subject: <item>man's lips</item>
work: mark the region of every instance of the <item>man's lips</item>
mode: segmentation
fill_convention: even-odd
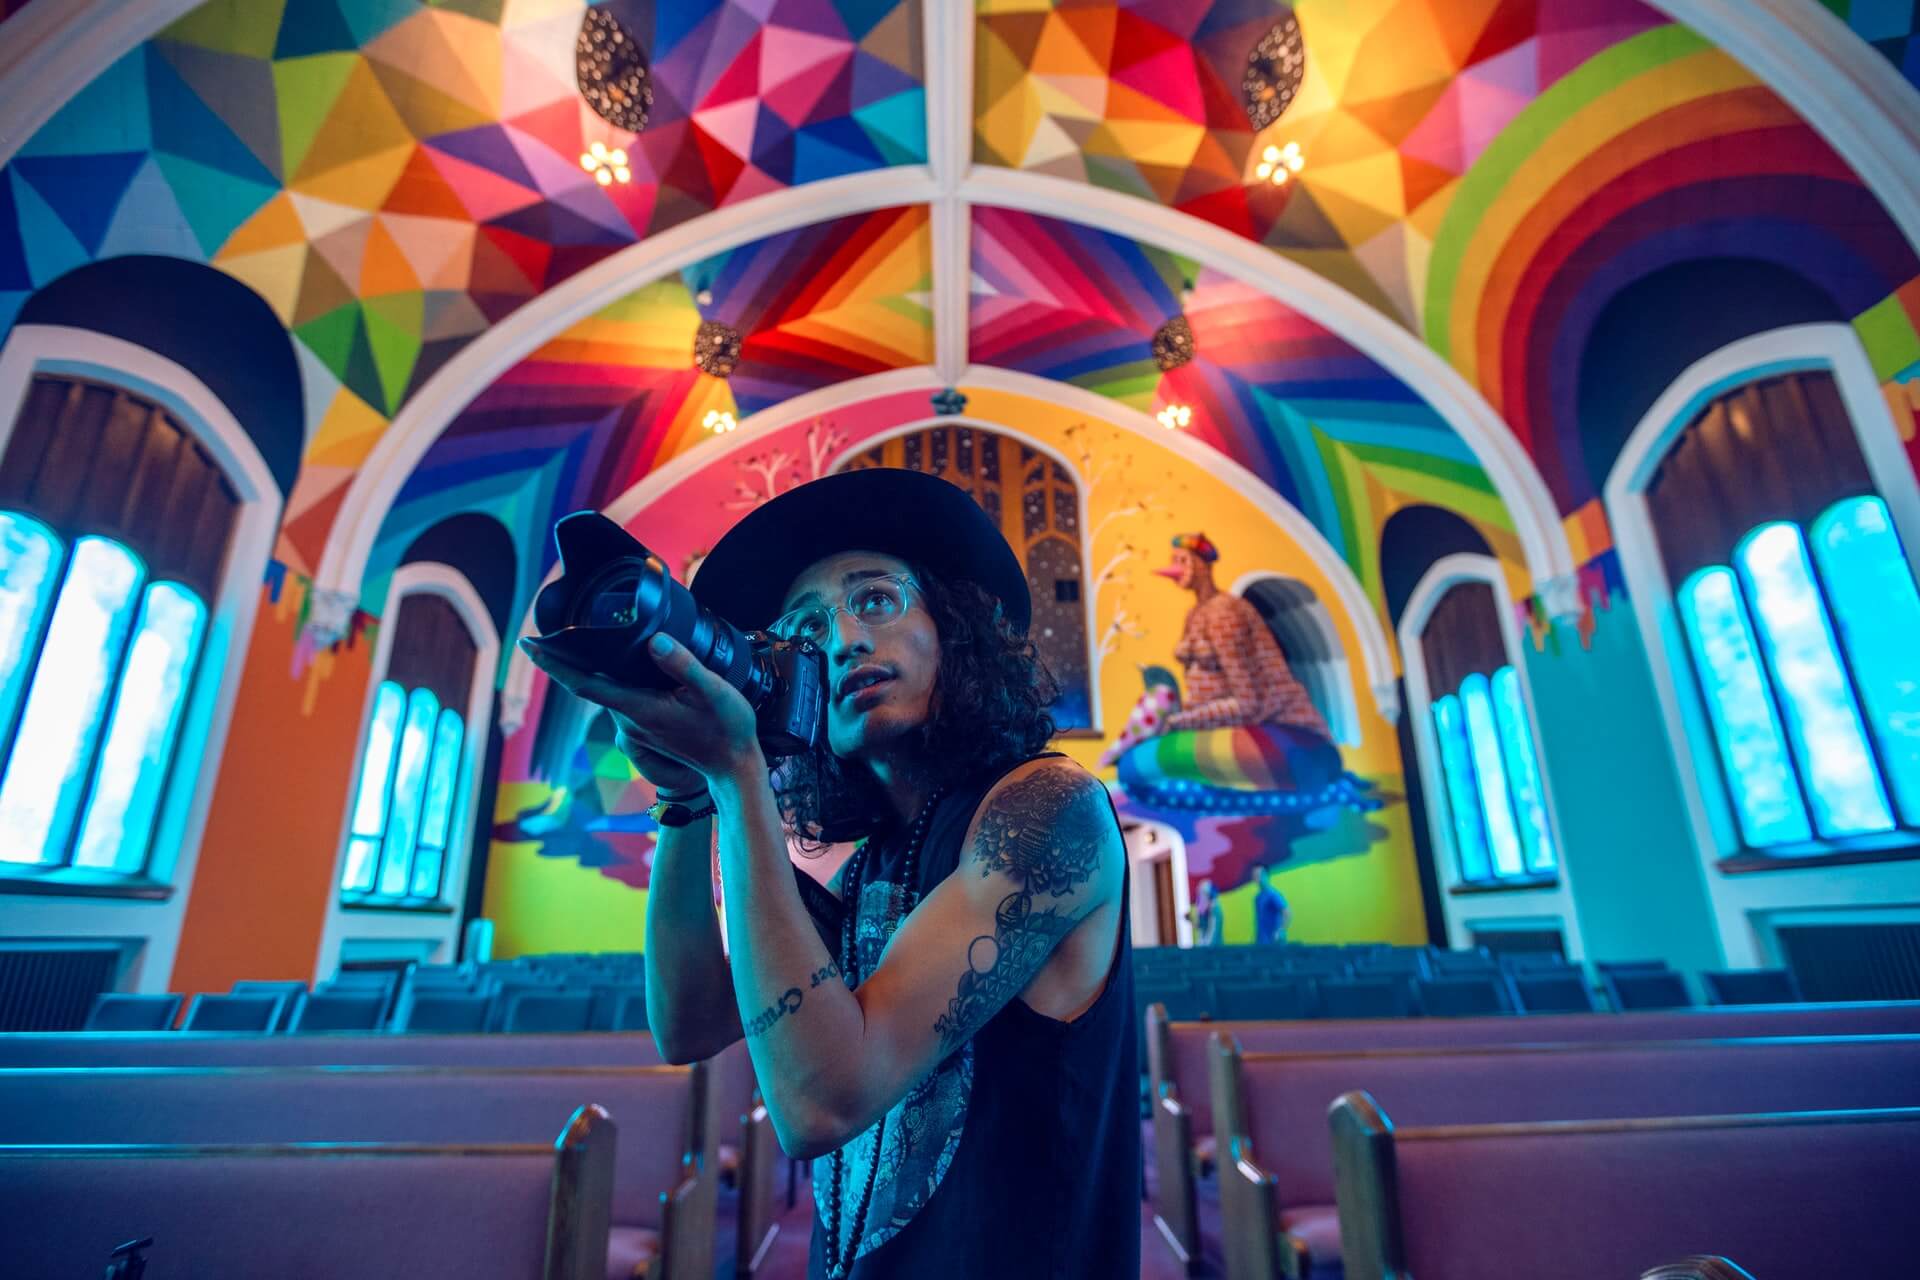
[[[892,674],[884,669],[876,667],[862,667],[843,677],[836,690],[836,701],[846,701],[869,689],[879,687],[893,680]]]

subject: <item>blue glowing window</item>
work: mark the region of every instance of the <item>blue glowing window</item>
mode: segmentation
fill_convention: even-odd
[[[1920,658],[1920,595],[1886,505],[1879,497],[1856,497],[1836,504],[1812,524],[1812,540],[1817,568],[1832,604],[1844,651],[1879,750],[1879,760],[1903,825],[1920,827]]]
[[[1518,827],[1515,820],[1489,682],[1485,675],[1476,673],[1463,680],[1459,694],[1466,719],[1468,738],[1495,876],[1504,878],[1523,874],[1524,868]]]
[[[1699,571],[1682,586],[1679,597],[1681,619],[1706,696],[1707,708],[1744,844],[1758,848],[1811,839],[1812,831],[1770,690],[1759,662],[1757,647],[1734,573],[1719,566]]]
[[[102,536],[81,537],[63,557],[60,539],[46,525],[18,513],[0,512],[0,741],[9,741],[0,789],[0,862],[46,866],[72,865],[134,875],[146,868],[206,629],[207,608],[195,593],[174,582],[147,582],[145,565],[129,548]]]
[[[349,832],[347,854],[341,878],[342,892],[381,898],[433,898],[439,893],[448,844],[455,834],[455,816],[461,797],[464,723],[452,708],[440,708],[436,695],[425,687],[407,691],[391,680],[376,689]]]
[[[1490,683],[1511,796],[1527,872],[1535,874],[1550,874],[1557,868],[1557,857],[1546,813],[1544,788],[1533,737],[1522,700],[1517,674],[1510,665],[1496,672]]]
[[[1469,881],[1486,881],[1494,876],[1486,823],[1482,812],[1465,714],[1459,696],[1450,693],[1435,701],[1432,706],[1446,797],[1462,877]]]
[[[1796,526],[1777,521],[1756,528],[1737,546],[1734,558],[1756,620],[1764,656],[1785,713],[1783,718],[1805,785],[1816,830],[1823,838],[1889,831],[1895,824],[1827,611],[1815,578],[1802,534]]]

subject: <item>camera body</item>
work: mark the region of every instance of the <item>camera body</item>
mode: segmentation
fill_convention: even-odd
[[[674,684],[647,652],[648,640],[662,631],[687,648],[694,658],[741,691],[755,710],[760,744],[770,759],[811,751],[825,740],[827,700],[824,656],[814,644],[787,642],[762,632],[747,632],[699,605],[656,555],[605,515],[583,510],[562,518],[554,527],[562,575],[541,590],[533,606],[537,635],[528,639],[537,648],[569,664],[631,687],[666,690]]]

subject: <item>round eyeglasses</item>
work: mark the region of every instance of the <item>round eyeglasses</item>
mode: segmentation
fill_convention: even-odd
[[[824,647],[836,613],[845,612],[866,627],[883,627],[893,624],[906,614],[910,601],[909,589],[917,589],[917,585],[909,575],[897,574],[864,579],[849,589],[844,606],[816,603],[796,608],[781,616],[766,630],[777,638],[792,642],[806,642]]]

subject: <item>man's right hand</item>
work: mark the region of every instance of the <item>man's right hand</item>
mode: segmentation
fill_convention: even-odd
[[[620,712],[608,710],[615,728],[615,746],[656,790],[682,796],[706,790],[707,783],[702,774],[684,763],[645,746],[633,723]]]

